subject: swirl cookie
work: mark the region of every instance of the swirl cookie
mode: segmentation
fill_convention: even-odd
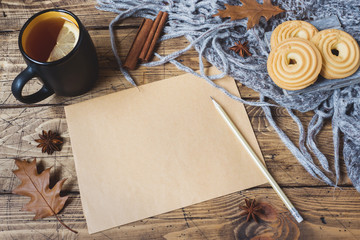
[[[276,27],[273,32],[270,39],[271,49],[275,48],[276,46],[277,45],[286,39],[296,37],[305,39],[310,40],[318,31],[313,25],[309,23],[304,21],[295,20],[293,21],[288,21],[284,22]]]
[[[327,29],[317,33],[311,40],[316,46],[322,54],[322,61],[323,59],[322,68],[320,74],[327,79],[335,79],[344,78],[351,75],[356,72],[360,65],[360,51],[359,46],[355,39],[350,35],[343,31],[335,29]]]
[[[319,51],[313,43],[305,39],[299,38],[291,38],[286,40],[285,40],[278,45],[271,51],[267,61],[267,69],[270,76],[274,83],[280,87],[287,90],[297,90],[302,89],[312,84],[316,81],[321,69],[322,61],[321,55]]]

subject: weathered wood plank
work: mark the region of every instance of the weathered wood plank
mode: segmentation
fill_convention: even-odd
[[[31,159],[36,158],[40,161],[42,168],[53,166],[53,171],[56,173],[54,178],[58,180],[62,178],[68,178],[63,188],[68,191],[78,191],[76,175],[64,110],[62,106],[40,106],[42,107],[24,108],[12,108],[2,109],[0,113],[0,181],[1,190],[5,192],[10,192],[19,183],[11,171],[15,169],[13,158]],[[323,186],[325,184],[312,178],[284,145],[267,121],[262,115],[261,111],[249,111],[250,120],[266,161],[268,169],[281,186],[308,186],[310,185]],[[51,130],[60,132],[65,141],[61,152],[55,152],[51,157],[46,154],[42,154],[35,141],[42,130]],[[320,134],[318,139],[319,147],[329,158],[331,167],[333,162],[332,146],[328,143],[329,135],[331,135],[331,129],[330,125],[325,125],[324,129]],[[281,111],[278,111],[277,121],[285,130],[289,135],[292,140],[297,141],[297,127],[290,117]],[[342,162],[341,169],[343,176],[340,186],[352,184],[346,176],[346,169]],[[308,121],[310,116],[302,116],[302,120]]]
[[[99,76],[99,80],[95,88],[89,92],[81,96],[72,98],[66,97],[53,96],[39,103],[40,104],[68,104],[78,102],[95,97],[104,95],[127,88],[132,87],[126,80],[119,71],[115,58],[111,49],[109,34],[109,30],[91,30],[89,32],[95,44],[99,60],[99,65],[100,71]],[[26,66],[18,49],[17,40],[17,33],[11,33],[1,34],[0,43],[0,87],[1,91],[0,96],[0,107],[9,106],[25,106],[17,101],[11,93],[11,85],[13,80]],[[136,70],[130,72],[139,85],[183,74],[185,73],[171,64],[164,64],[166,65],[149,68],[141,66]],[[136,29],[121,29],[116,32],[119,54],[124,61],[126,55],[136,33]],[[185,38],[179,38],[166,41],[160,44],[157,50],[160,54],[165,55],[180,49],[189,43]],[[198,69],[197,59],[198,55],[194,49],[185,54],[179,58],[184,64],[191,66],[196,70]],[[38,81],[31,81],[24,87],[24,93],[27,94],[34,92],[42,86]],[[207,67],[211,65],[206,63]]]
[[[292,157],[294,156],[285,153],[280,155],[265,155],[265,159],[269,171],[279,184],[281,186],[326,186],[325,184],[311,177],[297,161]],[[63,188],[66,191],[78,192],[79,190],[77,182],[76,173],[74,166],[74,160],[72,156],[66,157],[45,157],[37,158],[39,172],[48,167],[52,167],[51,174],[51,182],[55,183],[57,181],[64,178],[67,178]],[[1,188],[0,191],[4,193],[10,193],[20,182],[11,171],[16,169],[13,159],[0,159],[0,163],[1,167],[0,172],[0,184]],[[339,186],[341,187],[348,186],[352,186],[350,181],[347,177],[345,168],[342,166],[341,170],[343,174],[342,180]],[[31,160],[34,158],[24,158],[25,159]]]
[[[29,200],[25,197],[5,194],[0,196],[0,239],[20,239],[24,237],[36,239],[51,239],[55,238],[68,239],[185,239],[235,239],[234,229],[245,220],[245,216],[239,216],[238,206],[243,203],[244,198],[256,198],[260,200],[269,202],[281,212],[287,212],[281,201],[271,188],[260,188],[247,191],[238,192],[177,210],[99,233],[90,236],[87,232],[79,195],[70,193],[70,201],[60,214],[61,219],[71,227],[79,231],[78,236],[65,229],[52,217],[36,221],[31,220],[34,214],[20,211],[22,206]],[[360,206],[359,193],[352,188],[346,188],[334,192],[332,188],[284,188],[285,192],[305,219],[304,223],[298,224],[300,231],[300,239],[356,239],[360,237],[360,214],[358,210]],[[256,228],[256,224],[252,223],[252,227]]]
[[[239,192],[140,221],[90,236],[87,232],[85,220],[82,211],[73,158],[63,109],[63,105],[75,103],[132,87],[119,73],[110,45],[109,34],[107,27],[116,14],[96,10],[96,0],[38,1],[2,0],[0,4],[0,164],[0,239],[159,239],[236,239],[235,231],[244,220],[239,215],[238,206],[245,197],[266,199],[283,211],[284,207],[273,190],[268,185]],[[51,97],[37,105],[25,105],[16,101],[11,94],[10,87],[13,79],[25,66],[17,46],[18,31],[29,16],[41,10],[54,7],[65,8],[75,13],[89,30],[97,49],[100,63],[100,79],[95,89],[85,95],[74,98]],[[301,239],[360,239],[360,203],[359,193],[352,187],[346,176],[341,183],[342,190],[335,190],[312,178],[285,147],[265,118],[261,108],[246,106],[249,116],[270,172],[279,183],[296,207],[305,218],[305,222],[299,225]],[[31,159],[37,156],[40,170],[53,166],[51,184],[62,178],[68,178],[63,189],[70,194],[70,200],[59,215],[67,224],[79,231],[80,235],[74,235],[65,229],[53,218],[48,218],[38,221],[32,221],[33,214],[19,211],[29,198],[10,194],[11,190],[20,183],[11,172],[15,167],[13,157]],[[52,156],[42,155],[33,140],[42,129],[58,129],[65,140],[63,150]],[[138,84],[143,84],[182,74],[184,73],[170,64],[153,68],[142,67],[131,72]],[[124,59],[135,35],[140,19],[128,19],[117,26],[116,35],[120,57]],[[275,108],[273,112],[275,119],[293,141],[297,142],[298,132],[297,127],[283,108]],[[328,122],[317,138],[319,147],[332,162],[333,156],[330,138],[332,138],[330,126]],[[185,47],[188,43],[185,37],[161,43],[157,51],[164,55]],[[198,55],[194,49],[179,58],[186,65],[198,69]],[[243,99],[256,100],[259,94],[239,84]],[[296,113],[306,126],[313,115],[309,113]],[[41,85],[34,80],[24,91],[32,92]],[[258,229],[250,224],[247,232],[252,233],[251,229]],[[345,168],[342,162],[341,171],[345,175]]]
[[[63,107],[64,106],[41,106],[34,108],[7,108],[1,110],[0,121],[1,139],[0,139],[2,154],[7,154],[12,157],[17,156],[21,156],[23,152],[27,156],[33,156],[34,144],[29,143],[40,133],[42,129],[49,130],[58,130],[67,137],[67,127]],[[248,111],[249,117],[256,135],[265,142],[270,141],[277,136],[267,121],[259,109],[259,111]],[[298,133],[297,126],[289,116],[283,115],[275,117],[280,127],[282,127],[292,140],[296,141],[298,137]],[[331,128],[330,124],[325,124],[323,131],[319,135],[319,145],[325,152],[329,152],[330,155],[332,147],[328,143],[328,135],[331,134]],[[264,150],[272,150],[277,151],[275,147],[282,147],[277,145],[269,144],[268,146],[264,146]],[[67,147],[65,144],[61,155],[71,155],[72,153],[68,151]],[[311,117],[305,116],[301,118],[308,121]],[[23,147],[25,150],[19,150],[19,146]],[[19,142],[19,139],[26,142]],[[247,108],[251,109],[255,108]]]
[[[7,0],[0,1],[0,31],[19,31],[28,18],[29,18],[36,13],[46,9],[58,8],[62,8],[70,11],[77,15],[86,28],[91,29],[107,28],[111,20],[117,16],[117,14],[111,12],[103,11],[96,9],[95,6],[97,6],[96,0],[79,0],[65,1],[57,0],[35,1],[8,0]],[[128,27],[139,26],[141,22],[141,19],[133,18],[128,18],[119,24],[120,27]]]

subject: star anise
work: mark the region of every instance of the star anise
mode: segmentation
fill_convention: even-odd
[[[242,216],[247,215],[246,221],[248,222],[252,217],[258,224],[258,222],[257,218],[262,208],[261,206],[257,205],[255,199],[251,200],[245,199],[246,206],[239,206],[240,209],[244,211],[243,212],[239,214]]]
[[[235,52],[236,53],[237,53],[242,57],[248,56],[252,56],[252,54],[251,54],[247,45],[248,43],[248,41],[245,41],[242,45],[241,41],[238,41],[238,43],[235,42],[235,46],[230,47],[229,49]]]
[[[40,133],[39,135],[40,139],[38,139],[34,140],[38,143],[39,143],[38,148],[42,148],[42,153],[43,153],[47,152],[50,156],[54,151],[60,151],[63,143],[63,140],[61,136],[56,132],[52,132],[51,130],[47,132],[43,130],[41,135]]]

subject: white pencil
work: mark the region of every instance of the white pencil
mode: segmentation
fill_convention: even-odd
[[[274,179],[270,174],[261,161],[242,135],[234,124],[221,106],[211,97],[212,100],[215,106],[215,107],[226,122],[229,126],[238,139],[245,148],[261,171],[267,179],[275,191],[294,217],[298,223],[302,222],[304,220],[303,219],[296,209],[289,200],[279,186]]]

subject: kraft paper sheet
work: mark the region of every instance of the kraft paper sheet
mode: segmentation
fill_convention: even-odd
[[[86,218],[89,233],[93,233],[146,218],[214,198],[259,185],[267,182],[263,176],[215,108],[210,98],[211,95],[225,110],[261,159],[262,155],[243,104],[231,99],[202,79],[189,74],[183,75],[133,88],[65,107],[84,214]],[[216,81],[232,93],[239,96],[235,81],[229,77]],[[216,68],[210,68],[208,73],[213,74],[220,73]]]

